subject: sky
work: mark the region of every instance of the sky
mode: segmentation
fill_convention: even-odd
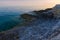
[[[0,0],[0,6],[14,6],[19,7],[17,6],[22,7],[27,7],[32,8],[30,7],[38,9],[41,8],[47,8],[55,6],[56,4],[60,4],[60,0]]]

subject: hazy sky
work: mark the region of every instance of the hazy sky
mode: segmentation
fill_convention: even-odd
[[[14,6],[27,7],[31,7],[40,8],[43,7],[41,8],[53,7],[55,5],[60,3],[60,0],[0,0],[0,6]]]

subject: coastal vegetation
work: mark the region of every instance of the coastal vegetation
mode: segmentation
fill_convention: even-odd
[[[26,13],[22,14],[21,17],[27,21],[32,21],[32,19],[37,18],[37,16]]]

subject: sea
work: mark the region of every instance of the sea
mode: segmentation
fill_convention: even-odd
[[[24,13],[23,11],[12,8],[0,8],[0,31],[4,31],[12,28],[19,24],[21,22],[20,17],[21,14]]]

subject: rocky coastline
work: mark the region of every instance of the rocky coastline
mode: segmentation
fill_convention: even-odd
[[[23,23],[21,23],[15,26],[17,26],[11,29],[10,30],[4,31],[3,32],[0,32],[0,40],[44,40],[45,38],[46,40],[50,40],[51,39],[51,36],[49,36],[57,32],[57,35],[60,32],[60,30],[53,29],[52,27],[56,26],[56,24],[58,24],[58,23],[60,19],[57,18],[56,17],[54,17],[54,14],[52,10],[52,8],[49,8],[44,10],[39,10],[39,11],[32,11],[32,13],[36,13],[32,15],[32,14],[29,14],[29,13],[24,13],[24,14],[20,15],[22,19],[25,21]],[[52,37],[56,35],[53,35]],[[45,32],[44,32],[45,29]],[[35,32],[37,32],[35,33]],[[48,26],[49,26],[49,27]],[[45,33],[46,32],[46,33]],[[40,33],[41,33],[41,34]]]

